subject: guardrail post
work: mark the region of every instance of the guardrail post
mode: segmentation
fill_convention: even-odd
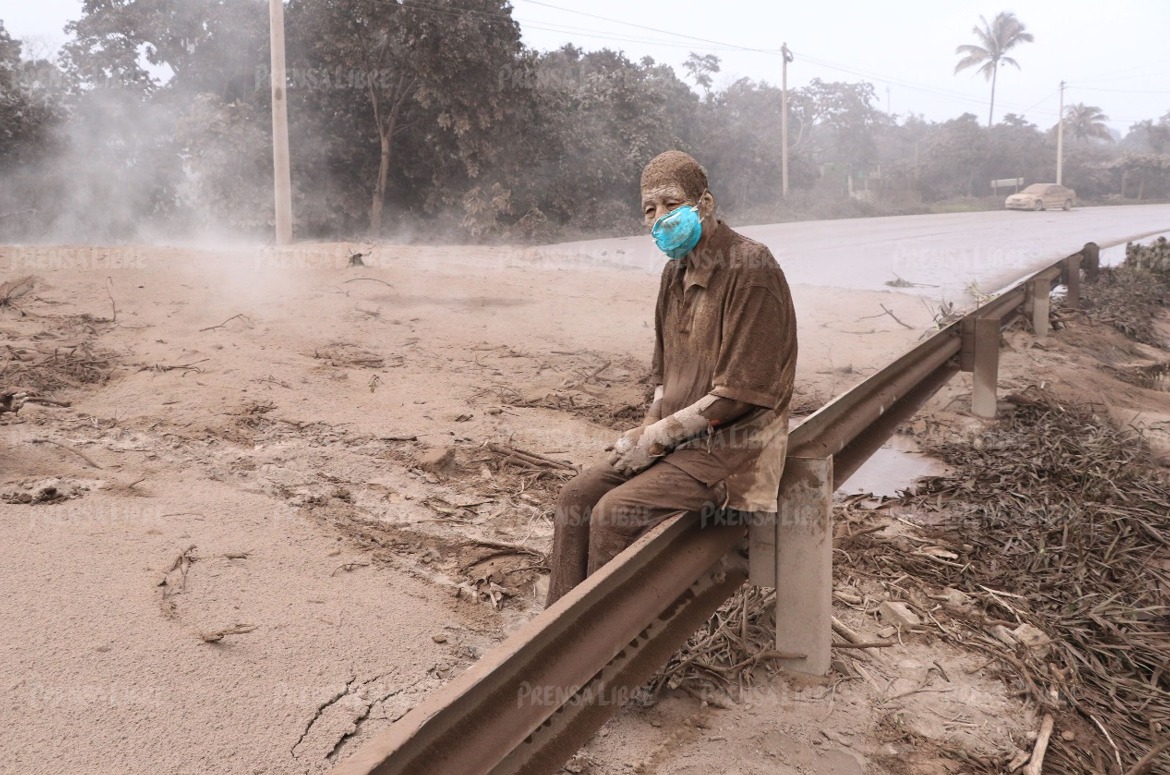
[[[748,541],[749,583],[756,586],[767,587],[776,587],[777,577],[777,521],[776,514],[754,513],[749,526]]]
[[[817,675],[827,674],[831,663],[832,590],[832,495],[834,490],[832,458],[802,458],[788,457],[781,482],[775,536],[776,648],[780,653],[805,655],[800,658],[780,660],[781,665],[792,671]]]
[[[1067,290],[1067,303],[1070,308],[1079,309],[1080,293],[1080,272],[1082,256],[1078,253],[1064,259],[1061,280]]]
[[[1093,242],[1087,242],[1082,250],[1083,261],[1082,265],[1084,269],[1086,282],[1094,283],[1098,280],[1100,265],[1100,249],[1097,243]]]
[[[1034,334],[1039,337],[1047,335],[1049,331],[1050,295],[1051,291],[1048,280],[1034,280],[1026,284],[1025,309],[1026,314],[1030,314]]]
[[[995,418],[997,411],[997,394],[1000,323],[999,318],[979,317],[969,317],[962,321],[962,347],[960,355],[960,369],[973,374],[972,412],[978,417]]]

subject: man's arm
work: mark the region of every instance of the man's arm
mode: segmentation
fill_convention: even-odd
[[[664,385],[659,385],[655,387],[652,402],[643,421],[642,426],[648,426],[662,419],[662,404],[664,393]]]
[[[731,423],[751,411],[762,408],[754,404],[727,398],[718,397],[717,401],[702,411],[702,415],[709,420],[711,427],[717,427]]]
[[[708,432],[714,428],[732,422],[748,412],[759,407],[749,403],[720,397],[709,394],[697,402],[667,417],[628,432],[621,437],[615,445],[609,461],[618,471],[631,476],[650,466],[656,458],[663,456],[680,443]],[[661,409],[660,401],[656,401],[651,410],[656,406]]]
[[[751,403],[716,396],[717,400],[701,410],[701,414],[709,421],[711,427],[718,427],[730,423],[752,410],[761,408]],[[651,405],[648,409],[641,425],[642,429],[662,420],[662,404],[664,392],[664,387],[660,385],[655,388]],[[632,430],[639,431],[640,427]]]

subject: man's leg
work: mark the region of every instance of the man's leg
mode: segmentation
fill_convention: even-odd
[[[554,534],[552,554],[549,559],[551,573],[546,607],[548,607],[587,577],[591,516],[596,503],[609,491],[628,480],[607,464],[602,463],[588,468],[565,485],[559,494],[554,515]]]
[[[645,532],[678,511],[700,511],[720,508],[725,500],[722,482],[710,487],[667,462],[661,461],[604,494],[593,508],[588,534],[589,543],[587,573],[591,574],[612,559]]]

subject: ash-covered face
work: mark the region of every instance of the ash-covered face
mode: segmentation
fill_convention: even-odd
[[[660,218],[680,206],[689,204],[697,208],[701,219],[706,223],[714,213],[715,205],[714,199],[709,191],[705,191],[697,202],[689,197],[680,185],[674,184],[667,184],[643,189],[641,195],[645,223],[648,229]]]

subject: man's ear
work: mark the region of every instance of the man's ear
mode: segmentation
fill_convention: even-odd
[[[706,219],[714,215],[716,208],[716,201],[712,193],[708,190],[703,193],[699,200],[698,207],[699,214],[702,219]]]

